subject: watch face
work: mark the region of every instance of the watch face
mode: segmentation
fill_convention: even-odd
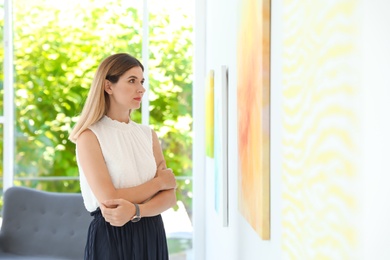
[[[137,216],[134,216],[131,220],[132,222],[136,222],[140,221],[141,217]]]
[[[134,222],[138,222],[141,218],[139,206],[138,204],[134,203],[134,204],[136,211],[135,215],[132,217],[131,221]]]

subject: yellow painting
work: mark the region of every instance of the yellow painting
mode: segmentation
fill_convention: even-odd
[[[206,123],[206,156],[211,157],[209,158],[214,158],[214,71],[210,70],[207,76],[206,83],[206,113],[205,117]]]
[[[237,82],[238,130],[238,155],[239,185],[238,189],[239,195],[238,204],[240,212],[262,239],[266,240],[270,239],[270,197],[269,193],[270,165],[270,118],[269,114],[270,106],[270,0],[242,0],[241,7],[240,22],[238,36],[237,65],[238,78]]]

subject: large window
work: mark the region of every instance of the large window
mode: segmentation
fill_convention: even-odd
[[[169,1],[169,5],[161,1],[149,1],[148,18],[149,34],[143,33],[144,13],[142,1],[108,0],[63,1],[59,0],[13,0],[13,6],[15,93],[15,161],[14,184],[43,190],[61,192],[79,192],[78,171],[74,152],[76,147],[68,139],[69,133],[75,122],[85,100],[93,75],[100,61],[108,55],[119,52],[126,52],[140,58],[148,52],[149,84],[149,122],[160,137],[168,166],[173,169],[178,179],[178,205],[167,214],[169,244],[171,254],[179,254],[191,248],[192,175],[192,47],[193,3],[188,1]],[[188,222],[183,231],[169,229],[169,222],[174,223],[178,221]],[[133,120],[141,123],[142,115],[140,111],[132,114]],[[143,51],[143,44],[146,39],[149,44],[147,52]],[[2,95],[0,105],[0,117],[2,114]],[[1,134],[0,144],[4,141]],[[0,55],[4,55],[1,48]]]
[[[4,120],[3,105],[3,101],[4,89],[3,85],[4,81],[3,64],[4,58],[4,49],[2,46],[0,49],[0,208],[2,208],[3,180],[3,127]],[[4,21],[4,0],[0,0],[0,38],[2,43],[3,43]]]

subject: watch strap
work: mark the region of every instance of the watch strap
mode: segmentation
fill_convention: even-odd
[[[134,222],[138,222],[141,218],[139,205],[135,203],[133,203],[135,207],[136,211],[134,216],[132,217],[131,221]]]

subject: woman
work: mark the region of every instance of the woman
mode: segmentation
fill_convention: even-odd
[[[141,98],[145,92],[143,72],[143,66],[136,58],[124,53],[118,53],[108,57],[99,65],[81,115],[70,136],[70,140],[76,143],[76,156],[79,168],[81,190],[86,208],[94,218],[89,227],[87,244],[85,250],[85,259],[105,259],[119,260],[123,259],[150,260],[168,259],[168,253],[164,227],[160,213],[172,207],[176,202],[175,190],[176,186],[175,178],[171,169],[167,169],[157,134],[147,126],[137,124],[130,119],[131,110],[140,108]]]

